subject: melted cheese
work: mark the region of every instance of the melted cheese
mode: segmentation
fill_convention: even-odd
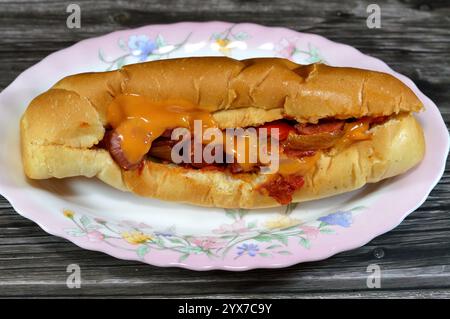
[[[202,120],[203,127],[216,127],[210,113],[198,110],[195,106],[184,101],[174,101],[156,102],[142,96],[134,95],[118,95],[107,108],[107,121],[116,131],[121,139],[121,146],[125,156],[130,163],[138,163],[142,158],[150,149],[152,143],[157,137],[161,136],[166,129],[181,127],[192,129],[194,120]]]
[[[244,171],[248,171],[252,169],[256,165],[260,162],[259,155],[259,147],[258,138],[256,137],[252,139],[249,135],[245,135],[241,138],[234,137],[234,143],[232,153],[234,157],[236,162],[240,164]],[[239,148],[237,143],[244,143],[243,147]],[[252,159],[250,154],[254,154]],[[251,143],[255,141],[257,143]]]
[[[305,175],[309,171],[310,171],[314,168],[317,161],[320,157],[320,152],[316,152],[316,154],[312,156],[298,158],[292,157],[281,157],[280,160],[278,173],[282,175],[293,175],[291,174]]]
[[[345,148],[353,143],[358,141],[362,141],[371,139],[372,135],[369,131],[370,125],[370,119],[366,118],[362,119],[350,123],[346,123],[344,127],[344,134],[342,138],[338,142],[335,146],[336,150],[341,150]]]
[[[350,123],[346,123],[344,129],[344,139],[346,138],[353,141],[366,140],[370,139],[372,135],[368,132],[369,128],[370,121],[367,119],[363,119],[355,122]]]

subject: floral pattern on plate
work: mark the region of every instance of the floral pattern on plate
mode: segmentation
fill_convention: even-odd
[[[127,41],[121,38],[118,41],[118,47],[124,52],[117,57],[113,58],[106,57],[103,50],[99,49],[98,54],[99,60],[108,65],[104,70],[107,71],[120,68],[127,64],[163,59],[171,57],[171,54],[180,49],[188,43],[191,33],[189,33],[181,42],[175,43],[167,43],[162,34],[158,34],[154,39],[144,34],[131,35]],[[250,37],[246,32],[233,33],[233,28],[237,25],[233,25],[220,32],[213,33],[209,39],[211,49],[217,51],[226,56],[232,56],[232,50],[236,48],[246,49],[247,45],[244,41]]]
[[[277,56],[288,59],[300,59],[299,63],[305,64],[320,63],[326,63],[326,61],[319,51],[319,49],[309,42],[306,49],[301,49],[297,43],[300,40],[293,38],[295,39],[291,39],[283,38],[275,45],[275,52]]]
[[[355,207],[349,210],[333,212],[319,218],[315,222],[304,223],[300,220],[287,214],[293,211],[297,204],[286,205],[285,213],[261,223],[247,218],[248,210],[238,209],[228,209],[224,211],[231,221],[216,227],[207,235],[184,235],[176,233],[176,226],[161,230],[145,224],[126,220],[118,223],[114,223],[98,218],[92,218],[87,215],[77,215],[72,210],[64,209],[63,214],[72,221],[75,227],[64,230],[69,236],[78,237],[85,237],[92,242],[103,242],[118,249],[133,251],[142,259],[153,250],[168,250],[179,253],[178,261],[182,262],[194,254],[203,254],[211,258],[224,258],[232,254],[234,259],[247,255],[251,257],[273,257],[277,255],[291,255],[289,241],[296,240],[297,244],[308,250],[311,246],[311,241],[321,234],[336,234],[336,226],[347,228],[351,226],[354,212],[364,209],[364,206]]]
[[[121,38],[118,41],[118,45],[124,53],[115,58],[106,58],[103,50],[99,50],[98,56],[100,60],[109,66],[105,70],[107,71],[120,68],[124,65],[132,63],[142,62],[152,60],[156,60],[165,58],[169,58],[172,53],[178,50],[186,44],[191,34],[188,34],[181,42],[174,44],[170,44],[166,42],[163,36],[159,34],[155,39],[152,39],[146,35],[141,34],[139,35],[133,35],[129,37],[127,41]]]
[[[171,57],[171,54],[182,48],[188,43],[191,33],[189,33],[181,42],[174,44],[170,44],[166,42],[162,34],[158,34],[155,39],[143,34],[131,35],[126,42],[121,37],[118,41],[118,46],[124,53],[114,58],[105,58],[105,54],[101,48],[98,54],[99,60],[108,65],[106,71],[120,68],[127,64],[162,59]],[[302,49],[299,45],[300,40],[295,38],[281,38],[273,47],[273,52],[276,56],[288,59],[294,60],[298,63],[304,64],[319,63],[326,63],[325,59],[319,51],[320,50],[308,41],[306,49]],[[233,25],[223,31],[213,33],[209,39],[211,49],[225,56],[233,57],[233,50],[237,48],[243,50],[247,49],[247,45],[246,40],[250,38],[249,34],[243,31],[237,32],[233,32],[233,28],[237,25]]]
[[[211,35],[210,40],[212,42],[211,47],[214,50],[218,51],[224,55],[228,56],[232,56],[232,50],[235,48],[239,48],[244,49],[248,47],[245,41],[249,38],[249,35],[245,32],[242,31],[237,33],[233,32],[233,30],[236,25],[233,25],[221,32],[216,32]]]

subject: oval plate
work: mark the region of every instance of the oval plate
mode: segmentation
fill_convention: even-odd
[[[282,28],[270,28],[252,24],[231,24],[218,22],[144,26],[136,29],[117,32],[80,42],[70,48],[58,51],[24,72],[0,94],[0,147],[0,193],[8,199],[19,214],[34,221],[48,233],[65,238],[85,249],[100,251],[121,259],[136,260],[159,266],[175,266],[198,270],[220,269],[233,270],[285,267],[296,263],[323,259],[337,253],[364,245],[376,236],[393,229],[410,213],[422,204],[443,173],[449,146],[448,132],[438,109],[433,102],[421,93],[411,80],[395,72],[380,60],[365,55],[352,47],[330,41],[320,36],[296,32]],[[74,178],[60,180],[30,181],[25,178],[22,170],[19,142],[19,118],[32,98],[48,89],[62,77],[79,72],[112,70],[126,64],[168,58],[207,55],[225,55],[240,59],[252,57],[284,57],[303,64],[321,62],[336,66],[349,66],[381,71],[393,74],[414,90],[427,108],[418,117],[425,130],[427,150],[425,158],[421,164],[404,175],[342,195],[301,204],[254,211],[211,209],[142,198],[116,190],[94,179]]]

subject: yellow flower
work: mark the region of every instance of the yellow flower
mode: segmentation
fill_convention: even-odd
[[[218,39],[217,38],[216,43],[219,47],[219,51],[223,53],[224,55],[228,55],[229,54],[231,49],[228,46],[230,42],[230,40],[225,38],[221,38],[223,39]]]
[[[67,209],[63,210],[63,212],[64,216],[68,218],[73,219],[73,218],[75,214],[72,210]]]
[[[124,240],[131,244],[135,245],[144,243],[152,240],[151,236],[150,236],[139,231],[133,231],[131,232],[123,232],[121,235]]]
[[[265,227],[269,229],[282,229],[301,224],[300,223],[300,220],[284,215],[280,215],[274,219],[266,221],[265,223]]]

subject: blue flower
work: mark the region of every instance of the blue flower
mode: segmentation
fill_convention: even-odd
[[[349,227],[352,223],[352,215],[351,211],[338,211],[336,212],[319,218],[318,220],[330,225],[338,225],[342,227]]]
[[[237,247],[238,251],[238,256],[241,256],[246,253],[250,256],[253,257],[256,255],[259,250],[259,247],[255,244],[247,244],[245,243]]]
[[[166,237],[171,237],[175,235],[170,231],[156,231],[153,233],[157,236]]]
[[[171,237],[175,235],[175,226],[170,226],[172,227],[167,228],[164,230],[159,231],[155,231],[154,233],[156,236],[167,237]]]
[[[129,38],[128,45],[132,55],[139,58],[139,61],[143,61],[146,60],[149,55],[158,47],[156,43],[155,42],[144,35],[141,35],[137,36],[132,36]]]

